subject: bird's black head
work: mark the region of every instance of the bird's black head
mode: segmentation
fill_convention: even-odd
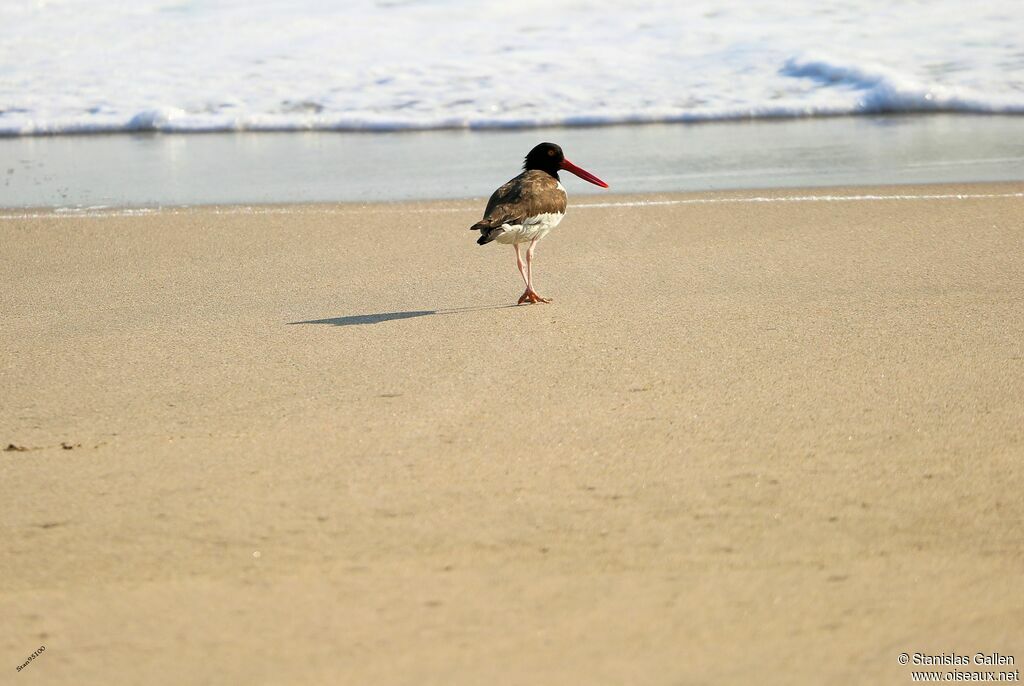
[[[589,172],[577,166],[566,159],[560,146],[552,143],[541,143],[532,149],[525,158],[524,170],[541,170],[558,179],[558,170],[566,170],[593,184],[608,189],[608,184]]]
[[[547,172],[558,179],[558,171],[562,168],[562,164],[565,158],[561,147],[552,143],[541,143],[534,147],[528,154],[525,159],[524,166],[524,170],[539,170]]]

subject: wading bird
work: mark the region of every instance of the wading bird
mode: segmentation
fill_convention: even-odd
[[[567,206],[567,194],[558,177],[559,170],[568,171],[591,183],[608,189],[608,184],[589,172],[578,167],[565,158],[561,147],[552,143],[540,143],[526,155],[523,172],[497,189],[490,198],[484,213],[484,218],[469,228],[479,231],[481,235],[477,242],[481,246],[493,241],[514,245],[518,269],[527,288],[517,303],[549,303],[550,299],[540,297],[533,288],[532,275],[532,263],[536,244],[562,220]],[[520,245],[528,243],[524,265]]]

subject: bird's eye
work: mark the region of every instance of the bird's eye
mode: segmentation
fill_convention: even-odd
[[[549,150],[548,153],[549,156],[553,156],[555,155],[555,151],[553,150]]]

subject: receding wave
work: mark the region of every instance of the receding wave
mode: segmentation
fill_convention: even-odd
[[[855,95],[855,100],[833,110],[834,114],[918,113],[935,112],[951,112],[997,114],[1024,114],[1024,93],[1011,96],[996,94],[987,95],[973,92],[969,89],[922,83],[901,75],[896,71],[880,65],[845,64],[821,57],[800,57],[787,60],[782,70],[783,75],[807,79],[819,83],[822,87],[842,90]]]
[[[833,101],[778,103],[759,103],[717,108],[671,109],[593,111],[560,115],[505,116],[484,112],[456,117],[425,114],[413,118],[381,114],[373,116],[354,116],[323,109],[318,113],[240,112],[227,117],[170,107],[146,109],[120,117],[0,118],[0,137],[65,134],[159,132],[165,133],[338,131],[343,132],[388,132],[451,129],[482,130],[522,129],[548,127],[586,127],[662,123],[689,123],[744,120],[941,112],[1024,115],[1024,96],[984,95],[967,90],[919,83],[879,68],[845,66],[819,60],[789,59],[780,71],[791,77],[811,80],[842,91]]]

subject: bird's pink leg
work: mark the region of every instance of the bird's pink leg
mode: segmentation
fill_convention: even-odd
[[[515,243],[514,246],[516,254],[517,265],[520,273],[527,287],[527,289],[519,299],[517,304],[522,304],[528,301],[530,292],[528,275],[521,255],[519,243]]]
[[[527,292],[523,296],[532,303],[542,302],[545,303],[550,303],[551,299],[540,297],[533,288],[532,283],[532,261],[537,242],[535,238],[530,244],[526,254],[526,270]]]

